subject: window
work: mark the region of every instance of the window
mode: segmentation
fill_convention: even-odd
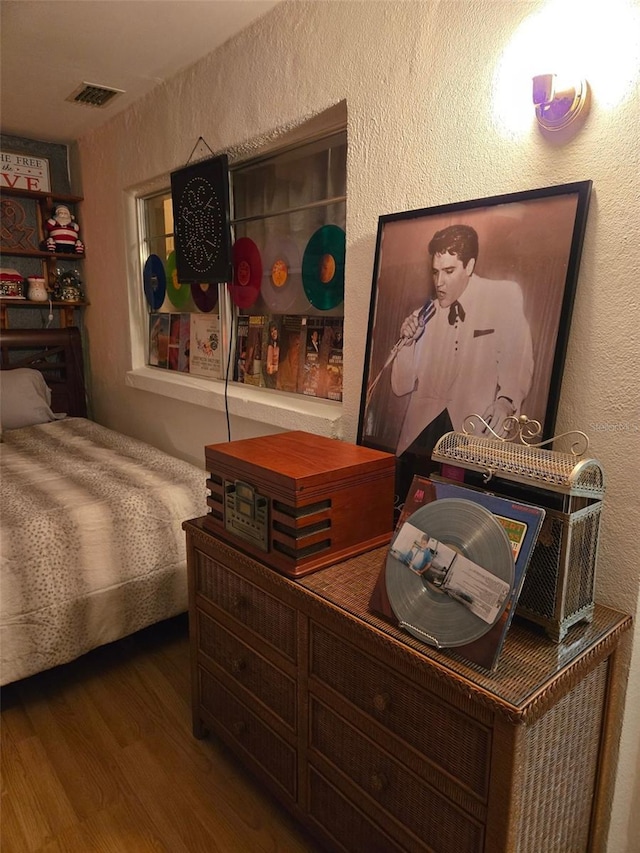
[[[231,299],[226,298],[226,285],[194,288],[179,283],[176,278],[171,195],[167,190],[142,199],[143,257],[157,256],[163,261],[166,280],[166,295],[160,304],[151,300],[149,268],[145,263],[145,292],[149,306],[149,365],[215,379],[228,375],[229,381],[333,400],[342,400],[342,338],[346,204],[346,131],[292,146],[230,167],[231,222],[234,245],[234,280],[230,289]]]

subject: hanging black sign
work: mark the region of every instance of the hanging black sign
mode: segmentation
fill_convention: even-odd
[[[182,283],[223,283],[231,281],[232,276],[229,198],[228,155],[221,155],[185,167],[171,174],[171,182],[177,278]]]

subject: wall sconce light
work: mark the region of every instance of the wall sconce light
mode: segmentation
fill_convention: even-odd
[[[538,122],[544,130],[555,131],[560,130],[572,123],[581,115],[586,115],[590,101],[589,87],[586,80],[580,80],[574,85],[562,85],[555,74],[544,74],[533,77],[533,101]]]

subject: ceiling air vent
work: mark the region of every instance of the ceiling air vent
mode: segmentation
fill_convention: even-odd
[[[93,107],[104,107],[111,102],[114,97],[124,93],[125,91],[100,85],[83,82],[73,93],[66,98],[67,101]]]

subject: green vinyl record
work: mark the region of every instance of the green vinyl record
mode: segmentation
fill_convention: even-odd
[[[309,240],[305,249],[302,266],[302,277],[304,290],[311,305],[322,310],[328,310],[340,304],[344,298],[344,271],[346,238],[344,230],[334,225],[325,225],[318,229]]]
[[[191,289],[189,284],[182,284],[178,281],[176,261],[176,254],[173,250],[169,255],[165,263],[166,275],[166,292],[169,299],[174,306],[181,309],[185,308],[189,301],[191,293]]]

